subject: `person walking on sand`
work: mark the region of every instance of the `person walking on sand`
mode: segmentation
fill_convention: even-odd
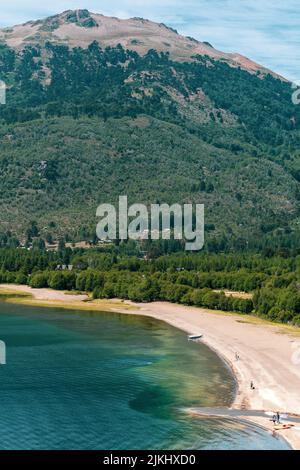
[[[272,418],[273,425],[275,426],[277,420],[277,416],[274,414]]]
[[[280,415],[278,411],[277,411],[276,415],[277,423],[280,424]]]
[[[250,387],[253,391],[255,388],[253,381],[251,381],[250,383]]]

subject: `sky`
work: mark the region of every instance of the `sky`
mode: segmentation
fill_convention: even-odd
[[[226,52],[238,52],[267,67],[293,81],[300,82],[300,0],[147,0],[52,0],[48,3],[43,4],[40,0],[11,0],[7,2],[1,0],[0,17],[0,27],[9,26],[22,23],[26,21],[46,17],[70,9],[85,8],[91,11],[121,18],[127,18],[137,16],[164,23],[178,30],[179,33],[190,36],[201,41],[208,41],[216,48]]]

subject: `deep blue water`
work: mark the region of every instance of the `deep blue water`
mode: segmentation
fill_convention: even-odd
[[[6,342],[7,350],[7,364],[0,367],[0,449],[286,449],[286,444],[257,427],[220,419],[199,419],[189,416],[184,409],[190,406],[229,406],[234,394],[235,386],[230,372],[220,359],[204,345],[188,342],[184,333],[155,320],[126,315],[27,307],[0,302],[0,339]]]

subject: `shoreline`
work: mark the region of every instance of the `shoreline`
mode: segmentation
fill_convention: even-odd
[[[143,304],[117,300],[110,300],[90,301],[88,296],[47,289],[32,289],[27,286],[0,284],[0,291],[17,295],[28,294],[23,297],[2,299],[11,303],[45,307],[100,311],[108,311],[124,314],[147,316],[167,323],[189,334],[204,334],[200,341],[214,351],[231,370],[236,384],[236,396],[229,410],[241,410],[239,417],[262,427],[273,433],[273,425],[267,415],[255,416],[247,416],[246,411],[250,410],[286,413],[295,416],[300,415],[300,341],[299,330],[283,325],[274,324],[251,316],[224,312],[218,312],[206,309],[162,302],[147,303]],[[279,436],[287,441],[293,449],[300,449],[300,423],[292,428],[278,432]],[[201,411],[194,410],[192,414],[201,416]],[[250,381],[254,382],[255,390],[250,389]],[[294,354],[298,352],[299,361],[294,360]],[[241,413],[245,409],[245,416]],[[235,354],[239,356],[238,361]]]

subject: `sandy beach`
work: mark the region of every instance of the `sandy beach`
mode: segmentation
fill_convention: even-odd
[[[135,304],[130,302],[110,301],[110,310],[122,313],[144,315],[164,321],[171,325],[184,331],[188,334],[203,334],[201,341],[216,352],[228,365],[232,370],[237,382],[237,393],[232,408],[242,410],[277,411],[291,415],[300,415],[300,335],[298,330],[276,324],[271,324],[250,316],[217,312],[204,309],[184,306],[162,302],[156,302],[145,304]],[[87,302],[88,295],[74,295],[48,289],[32,289],[28,286],[10,285],[0,285],[0,289],[11,290],[15,292],[23,292],[32,295],[31,305],[52,306],[66,304],[66,308],[83,308],[95,309],[95,302]],[[279,432],[295,449],[300,449],[300,422],[290,429]],[[245,418],[265,427],[271,431],[274,427],[267,417],[257,417],[245,416]],[[96,309],[102,310],[102,301],[96,301]],[[249,387],[252,381],[255,389]]]

